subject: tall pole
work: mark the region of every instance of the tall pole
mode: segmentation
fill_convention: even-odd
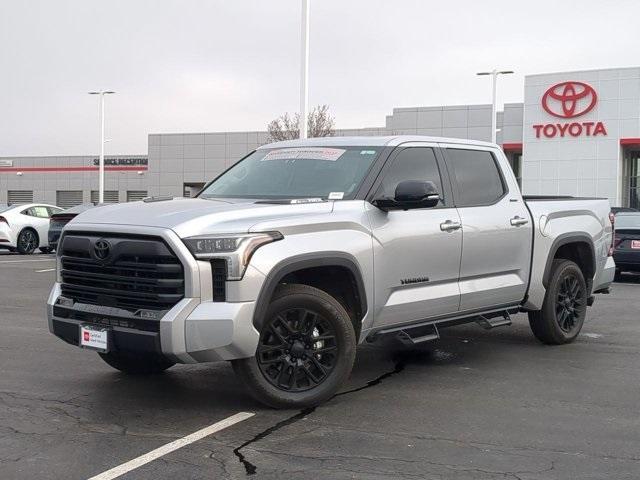
[[[497,79],[498,75],[511,74],[515,73],[513,71],[507,70],[500,71],[496,69],[491,70],[493,71],[483,72],[478,72],[477,75],[482,76],[492,75],[492,102],[491,125],[491,142],[496,144],[497,134]]]
[[[104,92],[100,92],[100,100],[101,134],[100,156],[99,163],[99,192],[98,203],[104,203],[104,155],[105,133],[105,125],[104,102]]]
[[[105,169],[104,162],[105,129],[105,103],[104,96],[108,94],[114,94],[114,91],[93,91],[88,93],[91,95],[100,95],[100,103],[99,107],[100,111],[100,147],[99,170],[99,178],[98,201],[100,204],[104,203],[104,173]]]
[[[308,81],[309,59],[309,0],[302,0],[301,44],[301,79],[300,102],[299,134],[299,138],[303,139],[307,138],[308,97]]]
[[[492,134],[491,139],[491,143],[496,143],[497,133],[497,107],[496,103],[497,77],[498,73],[495,69],[491,72],[492,74],[492,115],[491,122],[492,120],[491,131]]]

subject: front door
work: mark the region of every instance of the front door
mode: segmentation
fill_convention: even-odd
[[[369,216],[371,220],[374,246],[375,292],[374,326],[381,326],[409,322],[458,312],[460,295],[458,285],[458,277],[462,244],[462,233],[459,227],[460,221],[456,209],[451,206],[452,199],[449,181],[445,175],[441,175],[443,164],[435,145],[419,144],[415,146],[399,147],[381,175],[371,198],[393,197],[398,183],[407,180],[434,181],[442,198],[437,207],[406,210],[393,210],[385,212],[373,206],[369,206]]]

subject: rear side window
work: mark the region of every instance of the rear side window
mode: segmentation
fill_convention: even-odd
[[[442,198],[443,195],[441,179],[436,159],[435,154],[432,148],[424,147],[410,147],[402,150],[396,157],[378,189],[378,193],[391,198],[395,197],[395,190],[398,183],[408,180],[430,181],[434,182]]]
[[[456,149],[447,149],[447,161],[452,170],[452,174],[457,184],[457,206],[463,207],[470,206],[488,205],[494,203],[505,194],[506,190],[499,169],[493,156],[489,151]]]

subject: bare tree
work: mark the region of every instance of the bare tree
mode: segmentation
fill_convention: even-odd
[[[307,132],[309,138],[332,136],[334,132],[334,119],[328,112],[330,106],[326,105],[316,106],[309,114],[307,121]],[[267,128],[271,141],[279,141],[295,139],[299,138],[299,124],[300,114],[296,113],[292,115],[285,113],[276,119],[270,122]]]

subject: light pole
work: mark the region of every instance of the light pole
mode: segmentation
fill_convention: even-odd
[[[496,143],[497,119],[496,93],[497,85],[497,79],[498,75],[513,74],[514,72],[509,70],[499,71],[497,69],[487,72],[478,72],[477,75],[482,76],[492,75],[492,114],[491,139],[492,143]]]
[[[309,0],[302,0],[301,44],[301,80],[300,103],[299,134],[299,138],[303,139],[307,138],[308,95],[308,82],[309,60]]]
[[[93,91],[88,93],[91,95],[100,95],[100,113],[101,137],[100,148],[99,171],[99,194],[98,203],[104,203],[104,155],[105,133],[105,125],[104,102],[104,95],[116,93],[113,91]]]

